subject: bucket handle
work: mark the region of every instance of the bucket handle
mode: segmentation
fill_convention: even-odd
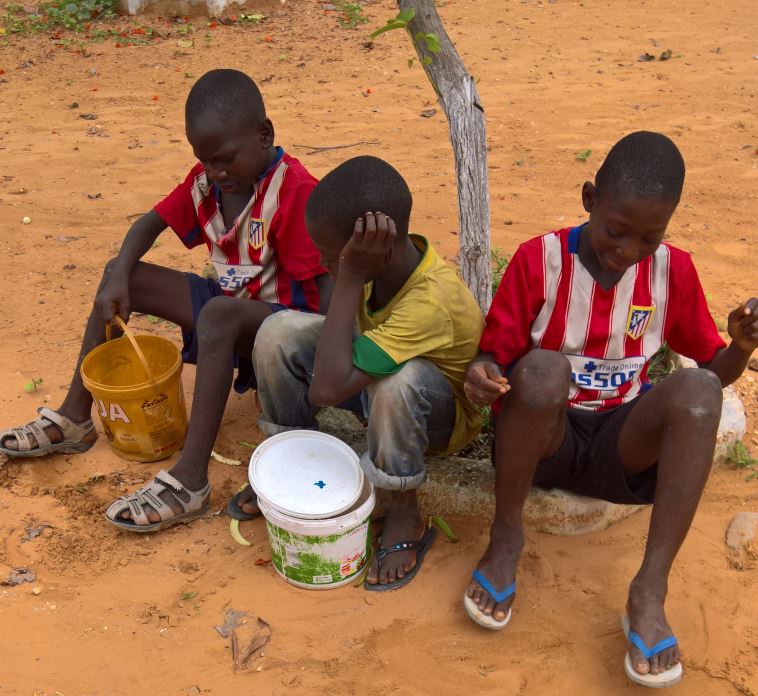
[[[112,333],[112,322],[115,321],[119,326],[131,344],[144,370],[149,381],[156,387],[155,380],[149,365],[132,332],[128,329],[126,324],[118,314],[115,314],[113,318],[110,322],[106,324],[106,340],[110,341]]]

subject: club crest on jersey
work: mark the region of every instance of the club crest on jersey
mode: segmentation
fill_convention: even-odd
[[[259,219],[251,218],[250,223],[249,238],[250,236],[250,244],[254,249],[258,249],[262,248],[265,242],[265,220]]]
[[[626,334],[633,340],[637,340],[641,338],[645,332],[655,312],[655,306],[643,306],[631,305],[627,319]]]

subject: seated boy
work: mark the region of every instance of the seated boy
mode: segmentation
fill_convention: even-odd
[[[636,132],[615,144],[592,183],[583,184],[582,199],[590,220],[577,227],[550,233],[522,244],[512,258],[488,314],[478,357],[467,370],[465,388],[473,404],[488,405],[499,399],[495,426],[496,508],[490,542],[463,599],[471,618],[489,628],[503,628],[510,620],[517,566],[524,542],[522,508],[530,487],[557,488],[618,503],[654,504],[643,563],[630,585],[624,623],[628,640],[625,670],[631,680],[647,686],[669,686],[681,677],[680,653],[664,612],[670,568],[690,526],[711,467],[721,409],[721,388],[739,377],[758,342],[758,302],[754,297],[733,310],[728,318],[729,348],[720,338],[689,255],[662,241],[680,197],[685,173],[684,161],[674,143],[658,133]],[[646,376],[649,360],[663,343],[698,362],[701,369],[681,369],[652,386]]]
[[[416,490],[426,478],[424,455],[426,451],[449,452],[462,448],[478,434],[480,427],[479,411],[464,398],[463,383],[464,370],[476,354],[483,321],[479,307],[453,268],[441,260],[425,238],[407,233],[413,197],[399,172],[380,159],[364,156],[347,161],[328,174],[315,188],[306,206],[306,226],[330,274],[337,280],[327,316],[289,312],[270,317],[262,326],[253,353],[262,413],[259,426],[270,435],[292,429],[318,427],[314,418],[318,406],[339,405],[353,397],[354,409],[368,418],[368,450],[360,460],[366,475],[376,486],[391,491],[391,505],[384,524],[380,548],[367,576],[367,589],[394,589],[411,581],[434,537],[434,530],[427,532],[416,503]]]
[[[238,370],[235,386],[239,392],[256,385],[250,357],[258,329],[265,318],[286,307],[312,312],[319,311],[319,291],[330,283],[304,226],[304,205],[317,181],[300,164],[274,145],[274,129],[256,84],[241,71],[213,69],[198,80],[188,95],[185,112],[187,137],[199,162],[175,190],[132,225],[116,258],[107,264],[84,335],[79,359],[66,397],[58,410],[40,408],[40,418],[24,426],[0,432],[0,450],[10,457],[36,457],[56,452],[75,453],[87,451],[97,439],[91,418],[92,398],[80,379],[81,360],[104,339],[104,325],[117,313],[126,321],[133,310],[154,315],[178,324],[183,329],[183,361],[197,364],[195,392],[186,442],[178,460],[169,472],[161,471],[150,484],[115,502],[107,509],[106,518],[120,528],[144,533],[194,519],[208,510],[210,491],[207,474],[209,456],[220,425],[236,365]],[[165,228],[171,227],[189,249],[205,242],[218,275],[218,281],[139,261]]]

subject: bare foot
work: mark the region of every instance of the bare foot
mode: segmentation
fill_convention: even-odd
[[[665,583],[647,583],[643,580],[635,579],[630,586],[627,608],[631,631],[637,633],[647,646],[651,647],[674,634],[665,617],[664,604],[666,593]],[[637,673],[657,675],[676,665],[681,659],[678,644],[666,649],[648,659],[641,652],[636,646],[629,642],[627,648],[633,667]]]
[[[425,527],[417,506],[415,490],[401,493],[393,493],[391,507],[386,516],[381,538],[381,548],[387,548],[398,543],[420,540],[424,534]],[[369,584],[387,584],[403,578],[416,564],[417,550],[412,550],[394,552],[386,556],[380,563],[375,556],[365,580]]]
[[[486,579],[500,592],[515,581],[517,565],[524,546],[524,535],[523,528],[512,530],[493,525],[490,542],[482,558],[476,567]],[[472,580],[467,589],[467,594],[477,605],[480,611],[486,615],[490,615],[497,621],[503,621],[507,616],[515,597],[512,595],[499,604],[476,580]]]
[[[238,501],[238,505],[241,510],[248,515],[254,516],[260,514],[260,509],[257,503],[257,498],[250,485],[246,486],[242,495]]]

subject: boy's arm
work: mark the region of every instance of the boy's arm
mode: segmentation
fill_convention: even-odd
[[[716,374],[724,387],[736,381],[745,369],[752,353],[758,346],[758,299],[753,297],[740,305],[729,314],[728,321],[728,332],[732,340],[728,347],[720,349],[709,363],[700,363],[700,367],[708,369]]]
[[[385,215],[366,213],[365,221],[359,218],[356,223],[353,235],[341,252],[334,292],[318,344],[315,358],[313,376],[309,392],[309,399],[312,404],[322,406],[336,405],[373,383],[376,379],[353,365],[353,329],[365,282],[370,271],[380,265],[397,238],[394,222]]]
[[[319,306],[318,310],[319,314],[326,315],[328,310],[335,285],[333,280],[327,272],[316,277],[316,283],[319,294]]]
[[[139,218],[131,227],[125,237],[120,250],[107,280],[98,293],[95,300],[95,307],[104,322],[109,322],[117,312],[126,322],[131,312],[129,296],[129,276],[135,265],[150,248],[157,238],[167,225],[154,209]]]

